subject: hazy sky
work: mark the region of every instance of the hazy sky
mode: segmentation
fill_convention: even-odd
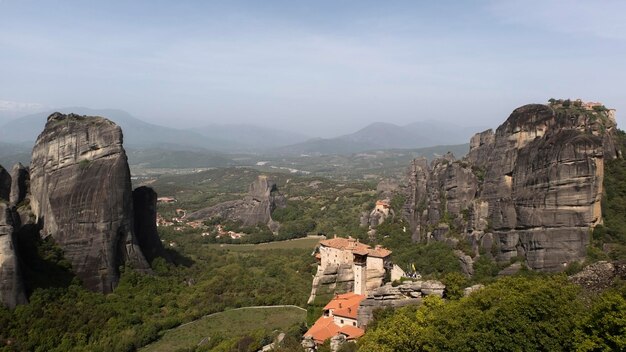
[[[0,110],[27,111],[44,107],[77,106],[125,109],[141,119],[169,126],[186,127],[216,123],[248,123],[300,130],[310,135],[331,136],[348,132],[374,121],[387,121],[399,124],[432,119],[463,125],[498,126],[516,106],[563,97],[597,100],[618,109],[618,122],[626,128],[626,1],[614,0],[374,1],[293,1],[46,1],[0,0]]]

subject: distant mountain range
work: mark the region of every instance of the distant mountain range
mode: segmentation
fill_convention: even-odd
[[[322,138],[312,139],[304,142],[277,148],[272,151],[276,153],[292,155],[297,154],[315,155],[326,154],[349,154],[375,150],[398,149],[410,149],[441,145],[451,145],[467,143],[473,134],[486,128],[482,127],[465,127],[429,121],[417,122],[402,126],[380,122],[373,123],[354,133],[327,139]]]
[[[93,109],[81,107],[68,107],[54,110],[60,112],[107,117],[122,127],[124,134],[124,143],[128,151],[130,162],[134,164],[146,164],[164,166],[173,160],[182,165],[196,164],[202,160],[211,166],[224,166],[233,165],[230,153],[298,156],[302,154],[311,155],[345,155],[367,151],[393,149],[411,149],[442,145],[450,145],[467,143],[472,134],[483,129],[457,126],[435,122],[418,122],[402,126],[381,122],[373,123],[353,133],[333,138],[310,138],[302,134],[284,131],[272,127],[248,125],[212,125],[191,129],[177,129],[151,124],[136,118],[127,112],[114,109]],[[47,117],[54,111],[46,111],[11,120],[0,126],[0,161],[5,163],[17,161],[28,162],[30,150],[39,133],[43,130]]]

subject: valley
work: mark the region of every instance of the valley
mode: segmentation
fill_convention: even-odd
[[[541,337],[567,350],[583,344],[595,333],[573,321],[601,324],[595,317],[564,309],[565,300],[597,312],[608,299],[621,315],[623,299],[624,227],[622,223],[624,192],[621,180],[626,140],[603,111],[543,105],[518,108],[494,136],[490,131],[477,134],[468,145],[359,153],[293,157],[237,156],[237,163],[211,167],[179,167],[197,164],[170,164],[169,158],[179,159],[188,153],[163,154],[164,160],[145,153],[145,158],[162,164],[120,167],[118,192],[132,192],[134,212],[129,216],[122,202],[118,211],[135,219],[133,237],[125,247],[129,254],[119,256],[119,272],[111,268],[107,278],[101,270],[95,280],[92,267],[75,265],[83,252],[51,236],[40,238],[31,209],[55,213],[57,226],[78,229],[69,218],[72,212],[58,212],[56,198],[66,196],[45,185],[51,177],[58,177],[57,170],[40,161],[56,148],[59,134],[80,135],[80,129],[88,129],[95,143],[75,142],[88,158],[60,168],[66,181],[71,194],[91,194],[102,177],[99,156],[125,152],[115,142],[102,152],[103,139],[116,133],[99,135],[94,129],[114,128],[110,121],[75,115],[52,115],[35,150],[29,185],[23,181],[23,171],[14,168],[8,181],[13,189],[6,212],[21,220],[3,225],[3,231],[14,228],[22,281],[27,304],[18,296],[15,309],[0,309],[2,350],[89,351],[256,351],[276,341],[274,351],[294,351],[312,347],[319,351],[329,350],[329,340],[306,340],[332,296],[353,291],[363,293],[356,324],[367,329],[356,345],[350,332],[341,348],[375,352],[393,346],[394,350],[412,350],[421,344],[436,344],[438,348],[455,350],[468,343],[465,336],[436,335],[431,329],[459,323],[445,318],[475,307],[477,300],[503,297],[530,310],[543,291],[556,297],[549,314],[562,321],[541,320],[549,326],[576,330],[579,337],[559,343],[556,335]],[[507,236],[520,236],[507,225],[515,212],[525,213],[530,194],[521,188],[536,182],[520,183],[505,205],[486,206],[495,192],[510,190],[507,177],[522,179],[524,166],[499,181],[500,155],[523,161],[546,138],[563,138],[593,145],[578,150],[575,161],[590,167],[574,169],[592,181],[600,175],[585,159],[605,156],[604,187],[588,189],[589,207],[576,208],[579,214],[603,214],[602,224],[573,223],[584,230],[593,229],[590,239],[577,229],[570,236],[581,233],[584,253],[557,238],[543,248],[535,238],[533,248],[521,239],[512,245],[518,255],[512,256]],[[327,269],[315,254],[335,236],[357,242],[354,260],[366,253],[392,253],[381,272],[363,268],[367,283],[359,283],[356,268]],[[384,336],[399,325],[411,327],[406,336],[417,343],[387,342]],[[516,130],[531,131],[502,154],[495,149]],[[89,196],[70,198],[71,209],[82,206],[89,215],[92,204]],[[581,178],[564,173],[560,185],[576,179],[578,191],[588,186]],[[545,232],[558,231],[561,225],[541,219]],[[406,317],[427,315],[419,326],[406,323]],[[586,275],[601,277],[602,286],[590,282]],[[557,269],[552,258],[567,262]],[[557,209],[561,220],[569,213]],[[123,219],[119,228],[128,231]],[[54,225],[45,229],[55,234]],[[423,329],[428,334],[414,336]],[[570,195],[565,200],[582,198]]]

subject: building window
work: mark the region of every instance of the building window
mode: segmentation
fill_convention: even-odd
[[[356,322],[353,322],[353,326],[356,326],[357,325]]]
[[[344,324],[344,320],[342,318],[340,321],[341,324]]]

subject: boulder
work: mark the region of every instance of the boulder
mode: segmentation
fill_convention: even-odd
[[[73,270],[87,288],[98,292],[111,292],[119,280],[119,266],[128,265],[140,270],[148,270],[148,265],[140,249],[134,230],[133,202],[129,168],[125,151],[122,144],[123,140],[121,128],[106,118],[54,113],[48,117],[44,131],[39,135],[33,150],[30,173],[31,207],[37,222],[42,224],[41,236],[53,238],[63,251],[66,258],[71,262]]]
[[[472,286],[471,286],[464,289],[464,295],[462,296],[466,297],[475,292],[485,287],[481,284],[477,284]]]

